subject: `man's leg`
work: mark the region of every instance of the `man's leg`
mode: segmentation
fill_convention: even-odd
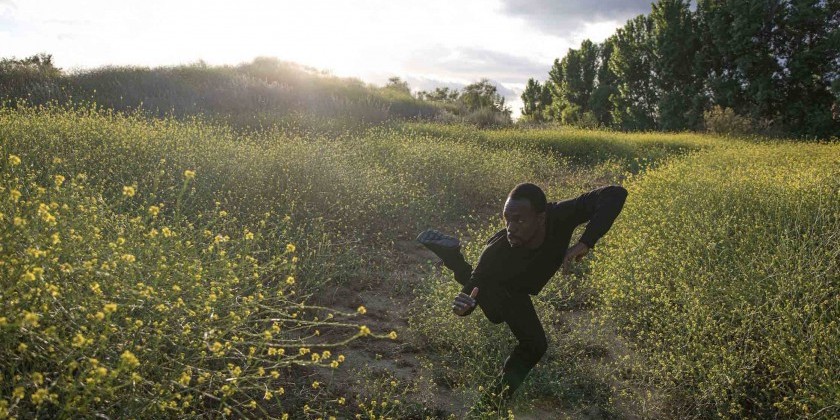
[[[504,319],[519,343],[505,362],[495,392],[504,399],[509,399],[517,388],[521,385],[527,375],[542,357],[547,350],[547,341],[544,330],[534,308],[529,295],[525,293],[517,293],[511,295],[506,308]]]
[[[446,267],[453,271],[455,279],[459,284],[464,285],[469,281],[472,271],[472,267],[465,259],[460,250],[460,243],[458,239],[430,229],[425,231],[418,235],[417,240],[437,255]]]

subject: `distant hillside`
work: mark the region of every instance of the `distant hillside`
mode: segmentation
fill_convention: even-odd
[[[432,119],[444,112],[442,106],[415,98],[408,92],[397,89],[367,85],[358,79],[338,78],[312,68],[271,58],[258,58],[249,63],[232,66],[210,66],[203,63],[165,67],[107,67],[67,73],[52,66],[51,56],[42,54],[21,60],[7,59],[0,60],[0,101],[15,103],[24,101],[34,106],[51,102],[65,103],[87,101],[119,111],[128,111],[140,108],[156,116],[171,114],[177,117],[199,114],[222,118],[241,125],[269,123],[301,117],[339,119],[368,122],[377,122],[389,119]]]

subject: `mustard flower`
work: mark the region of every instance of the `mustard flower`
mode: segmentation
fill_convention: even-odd
[[[126,350],[121,354],[120,359],[122,363],[132,368],[138,367],[140,363],[136,356],[130,351]]]

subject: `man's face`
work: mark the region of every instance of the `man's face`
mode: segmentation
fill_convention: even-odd
[[[508,241],[512,247],[516,247],[529,245],[533,239],[537,236],[539,229],[543,228],[545,221],[545,212],[537,213],[532,207],[529,201],[525,199],[508,199],[504,205],[503,216],[506,225]]]

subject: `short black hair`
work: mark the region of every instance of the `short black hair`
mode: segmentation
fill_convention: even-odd
[[[537,185],[530,183],[521,183],[514,187],[508,195],[508,198],[514,200],[521,199],[525,199],[529,201],[533,210],[537,213],[541,213],[545,211],[547,202],[546,197],[542,189]]]

